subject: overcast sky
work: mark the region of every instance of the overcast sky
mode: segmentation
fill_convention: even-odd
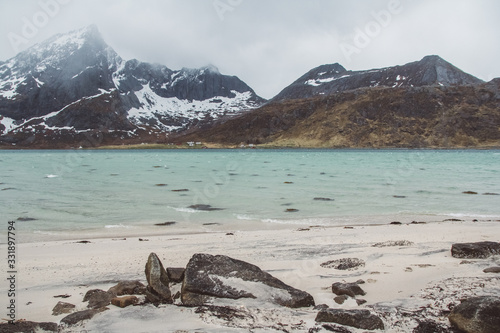
[[[359,70],[399,65],[418,60],[428,54],[437,54],[461,69],[484,80],[500,77],[500,1],[494,0],[225,0],[0,0],[0,60],[7,60],[21,51],[58,33],[63,33],[95,23],[107,43],[123,58],[159,63],[175,70],[184,67],[200,67],[212,63],[224,74],[235,75],[247,83],[262,97],[270,98],[307,71],[322,64],[339,63],[348,69]]]

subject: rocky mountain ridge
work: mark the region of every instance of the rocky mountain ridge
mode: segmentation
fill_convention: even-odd
[[[462,71],[437,55],[425,56],[422,60],[399,66],[359,71],[349,71],[339,64],[323,65],[313,69],[298,79],[271,100],[280,101],[288,99],[296,99],[307,98],[320,95],[328,95],[361,88],[392,87],[390,88],[433,86],[454,86],[475,85],[485,82],[473,76]]]
[[[56,36],[27,50],[0,64],[0,133],[7,144],[18,143],[29,146],[35,142],[52,141],[81,142],[83,134],[112,138],[119,141],[124,139],[151,140],[147,135],[162,136],[172,132],[185,130],[193,126],[204,126],[219,118],[244,112],[262,105],[266,101],[256,95],[252,89],[237,77],[222,75],[214,65],[196,69],[172,70],[162,65],[145,63],[137,60],[124,61],[114,50],[105,43],[96,26],[91,26],[83,29]]]
[[[125,61],[106,43],[95,25],[66,34],[61,34],[35,46],[0,64],[0,147],[61,148],[148,143],[197,142],[214,143],[219,146],[237,146],[250,143],[292,147],[500,147],[500,78],[487,83],[459,69],[438,56],[427,56],[420,60],[400,66],[351,72],[338,63],[320,66],[307,72],[269,101],[262,99],[238,77],[223,75],[212,65],[197,69],[170,70],[167,66],[134,60]]]

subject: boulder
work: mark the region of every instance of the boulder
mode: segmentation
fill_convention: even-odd
[[[373,314],[368,310],[348,310],[336,309],[329,308],[320,311],[316,317],[316,322],[329,322],[352,327],[360,329],[371,330],[384,330],[385,328],[383,323],[381,319],[377,316]]]
[[[53,307],[52,314],[53,316],[57,316],[63,314],[67,314],[71,312],[72,312],[75,307],[75,305],[69,303],[63,302],[59,301],[61,302],[58,302],[54,308]]]
[[[340,270],[356,270],[360,267],[364,267],[365,266],[365,262],[363,260],[355,258],[341,258],[343,259],[332,260],[321,264],[320,266],[326,268],[332,268]]]
[[[467,299],[453,309],[448,318],[453,326],[466,333],[496,333],[500,332],[500,297],[482,296],[484,297],[476,297]]]
[[[436,322],[429,320],[425,320],[427,321],[421,321],[417,327],[416,326],[412,332],[413,333],[451,333],[455,332],[455,331]]]
[[[117,296],[109,292],[97,289],[95,289],[87,292],[85,296],[83,302],[88,301],[88,308],[92,309],[96,309],[104,307],[110,304],[111,304],[111,299]]]
[[[500,267],[489,267],[491,268],[487,268],[482,271],[485,273],[500,273]]]
[[[337,325],[333,324],[323,324],[322,327],[324,329],[327,331],[331,332],[340,333],[352,333],[352,331],[342,326]],[[315,331],[309,331],[312,332],[317,332]]]
[[[108,309],[104,307],[103,308],[95,309],[90,309],[77,312],[71,314],[61,319],[61,323],[70,326],[75,325],[84,320],[88,320],[91,319],[97,314],[106,310]]]
[[[111,304],[112,304],[121,308],[124,308],[128,306],[137,304],[139,301],[139,300],[136,296],[128,295],[130,296],[116,297],[111,300]]]
[[[349,296],[353,298],[357,295],[361,295],[362,296],[366,295],[366,292],[357,284],[359,283],[343,283],[337,282],[332,285],[332,292],[337,295],[340,296],[344,295]]]
[[[168,267],[166,270],[169,281],[175,283],[182,283],[184,276],[185,268],[176,268]]]
[[[338,296],[334,298],[334,300],[337,304],[341,305],[345,303],[349,298],[349,297],[345,295],[340,295],[342,296]]]
[[[133,281],[122,281],[108,290],[108,293],[110,293],[117,296],[130,295],[141,295],[145,293],[146,286],[142,283],[141,282],[136,280],[131,280]]]
[[[148,300],[154,303],[173,303],[171,292],[169,286],[169,281],[167,273],[164,268],[159,258],[155,253],[151,253],[146,264],[145,270],[146,278],[148,282],[148,286],[146,294]]]
[[[0,323],[0,332],[5,333],[33,332],[58,332],[58,324],[50,322],[43,322],[21,321],[17,321],[13,324],[7,323]]]
[[[453,244],[451,250],[452,256],[456,258],[477,259],[482,259],[487,258],[494,255],[500,255],[500,243],[494,242],[484,241],[486,242],[468,243],[463,243]]]
[[[215,256],[207,254],[196,254],[190,259],[185,272],[181,295],[182,304],[189,306],[199,306],[215,298],[240,299],[244,298],[257,299],[293,308],[313,306],[315,301],[310,294],[289,286],[258,267],[243,261],[220,255]]]

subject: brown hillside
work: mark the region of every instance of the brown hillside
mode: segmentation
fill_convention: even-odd
[[[500,146],[500,82],[493,81],[486,84],[472,86],[440,87],[432,86],[413,88],[370,88],[341,93],[330,96],[270,103],[256,110],[207,130],[201,130],[182,138],[182,140],[192,140],[232,145],[253,143],[280,146],[309,147],[402,147],[413,148],[436,147],[485,147]]]

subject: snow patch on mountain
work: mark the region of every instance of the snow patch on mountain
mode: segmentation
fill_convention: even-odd
[[[331,82],[349,77],[352,75],[344,75],[340,77],[334,77],[322,79],[311,79],[306,81],[305,83],[306,85],[317,86],[315,87],[322,85],[322,84]],[[325,73],[320,73],[320,75],[323,74]]]
[[[143,89],[135,93],[140,102],[141,108],[133,108],[128,111],[128,118],[134,123],[138,125],[145,123],[154,124],[155,127],[162,130],[173,131],[184,129],[185,124],[167,125],[162,122],[162,118],[167,118],[180,120],[184,119],[195,120],[202,120],[208,117],[216,119],[222,116],[250,110],[260,106],[260,104],[248,102],[252,95],[250,91],[241,93],[234,90],[230,91],[236,96],[232,98],[219,96],[201,101],[180,99],[176,97],[168,98],[161,97],[154,93],[149,84],[143,86]]]

